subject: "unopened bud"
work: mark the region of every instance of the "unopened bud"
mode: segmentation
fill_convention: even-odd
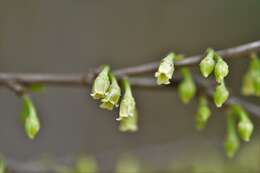
[[[227,63],[220,57],[218,55],[217,60],[215,67],[215,72],[214,70],[216,81],[219,83],[221,83],[226,76],[227,76],[229,72],[229,68]]]
[[[199,130],[203,129],[205,126],[211,114],[211,111],[207,103],[207,99],[204,97],[200,97],[199,99],[199,103],[197,112],[196,117],[196,128]]]
[[[202,75],[206,78],[207,77],[211,74],[214,69],[215,65],[215,62],[214,57],[215,53],[213,49],[208,49],[207,52],[207,54],[205,58],[201,60],[203,61],[200,62],[200,71]]]
[[[225,102],[228,98],[229,96],[229,92],[225,85],[224,81],[223,81],[219,84],[218,84],[214,92],[213,97],[215,104],[217,107],[221,107]]]
[[[240,141],[236,131],[236,127],[234,114],[230,111],[227,116],[227,135],[225,141],[225,150],[228,157],[230,158],[234,157],[235,154],[238,150],[240,146]]]
[[[40,124],[35,107],[32,101],[29,96],[24,96],[22,97],[23,101],[23,106],[22,119],[23,117],[25,131],[27,135],[30,139],[34,139],[35,137],[38,133],[40,129]]]
[[[233,104],[232,107],[233,110],[236,115],[238,115],[239,122],[238,123],[238,131],[241,138],[242,139],[245,141],[249,141],[252,135],[254,128],[254,126],[250,119],[248,114],[244,109],[244,108],[237,104]]]
[[[179,97],[180,97],[182,102],[186,104],[186,103],[190,102],[190,101],[194,96],[196,93],[196,86],[193,80],[189,70],[188,68],[182,68],[181,71],[183,76],[183,80],[181,82],[178,87],[178,91]]]

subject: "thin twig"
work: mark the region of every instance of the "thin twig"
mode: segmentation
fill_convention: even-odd
[[[11,80],[6,80],[5,82],[6,86],[18,96],[20,96],[24,94],[25,92],[25,88],[19,83],[15,81]]]
[[[252,52],[256,52],[260,51],[260,40],[253,42],[234,47],[217,51],[216,51],[219,55],[225,59],[229,59],[242,56],[247,55]],[[158,67],[159,61],[155,61],[157,62],[152,62],[144,64],[131,67],[127,67],[120,69],[114,71],[115,74],[119,76],[130,75],[134,75],[146,73],[155,71]],[[199,64],[199,63],[204,56],[204,54],[198,54],[200,55],[189,56],[182,60],[175,63],[175,66],[178,67],[187,66],[191,66]]]

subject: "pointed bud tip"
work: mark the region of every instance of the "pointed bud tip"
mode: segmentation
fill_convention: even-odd
[[[227,76],[229,72],[229,68],[227,63],[221,58],[219,57],[215,66],[215,72],[214,70],[216,81],[219,83],[221,83],[223,79]]]
[[[28,117],[25,122],[25,127],[26,133],[28,137],[29,138],[33,140],[37,135],[40,129],[40,125],[38,119],[35,117]]]

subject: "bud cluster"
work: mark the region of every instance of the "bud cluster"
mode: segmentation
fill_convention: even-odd
[[[138,126],[137,125],[138,121],[138,117],[135,100],[133,96],[130,84],[127,78],[122,79],[122,82],[124,90],[124,94],[121,100],[122,101],[120,101],[121,93],[121,89],[119,85],[115,76],[110,71],[110,70],[109,66],[103,66],[101,70],[94,81],[91,95],[93,99],[97,99],[101,101],[100,109],[101,108],[109,110],[113,110],[114,107],[119,107],[119,116],[117,119],[120,123],[119,130],[124,132],[126,131],[133,132],[138,130]],[[120,107],[119,105],[119,101],[120,102]]]
[[[228,113],[227,118],[227,136],[225,144],[225,148],[228,156],[231,157],[233,157],[237,150],[238,150],[240,141],[239,138],[240,137],[243,141],[247,142],[250,141],[254,128],[254,126],[249,117],[247,113],[240,105],[236,104],[232,104]]]
[[[207,48],[207,53],[206,57],[201,60],[200,65],[199,63],[201,73],[205,78],[209,76],[213,71],[214,69],[215,80],[216,78],[217,83],[221,83],[228,74],[229,73],[229,69],[228,65],[213,49],[209,48],[208,50]]]
[[[207,77],[214,71],[215,78],[217,83],[217,85],[214,92],[213,98],[215,103],[217,107],[221,107],[229,97],[229,92],[226,87],[225,85],[224,78],[228,75],[229,71],[229,69],[228,65],[214,50],[209,48],[208,50],[207,48],[207,54],[205,58],[203,58],[199,65],[200,67],[201,74],[205,77]]]

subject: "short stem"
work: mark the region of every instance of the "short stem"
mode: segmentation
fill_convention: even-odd
[[[122,83],[126,94],[127,94],[131,95],[132,93],[130,84],[128,78],[127,79],[126,77],[122,79]]]
[[[227,129],[228,135],[234,135],[236,133],[236,129],[235,118],[234,113],[231,109],[229,113],[228,111],[227,118]]]

